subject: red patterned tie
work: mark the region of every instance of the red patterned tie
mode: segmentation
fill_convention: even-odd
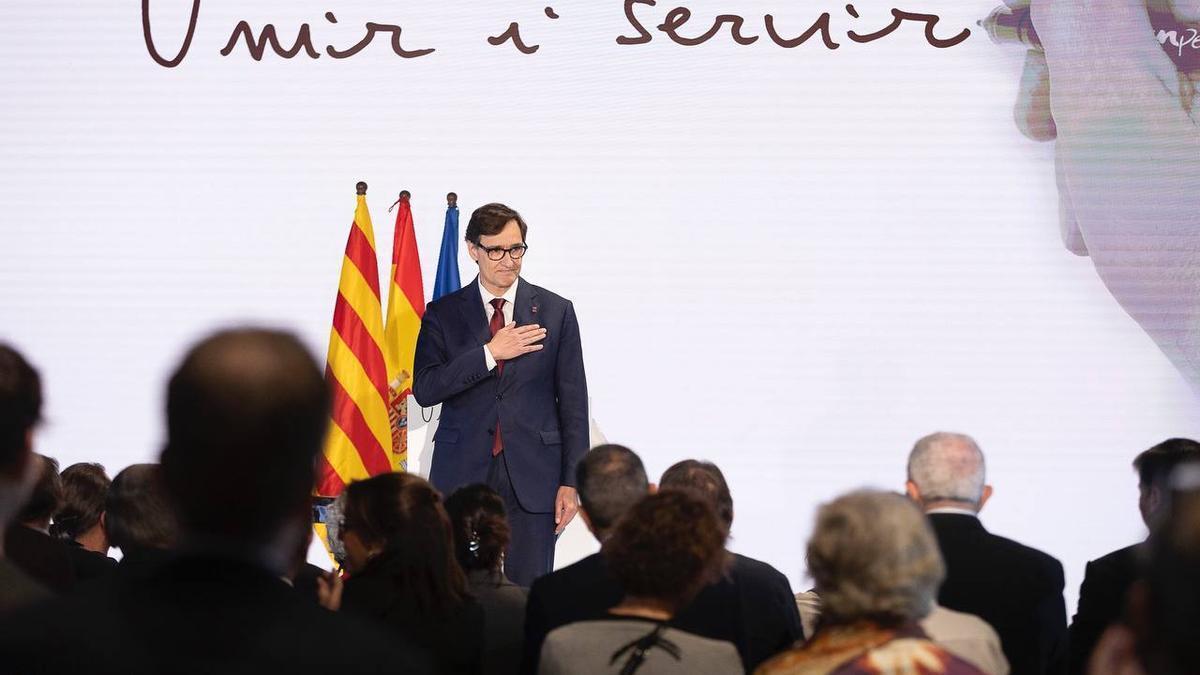
[[[496,298],[490,301],[490,303],[494,309],[489,326],[490,332],[493,337],[504,327],[505,323],[503,310],[506,300],[502,298]],[[499,418],[497,420],[493,441],[492,450],[492,455],[496,456],[500,454],[503,448]],[[497,359],[497,368],[498,376],[502,375],[504,368],[504,361]]]

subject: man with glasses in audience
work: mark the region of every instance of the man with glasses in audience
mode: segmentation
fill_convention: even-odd
[[[422,406],[442,405],[440,421],[435,435],[430,480],[444,495],[471,483],[486,483],[504,498],[513,536],[505,559],[506,576],[523,587],[552,569],[555,540],[576,513],[575,465],[588,448],[587,392],[578,324],[571,301],[519,278],[525,253],[527,225],[517,212],[501,204],[487,204],[473,212],[465,233],[469,254],[479,267],[479,276],[464,288],[427,305],[415,352],[413,395]]]

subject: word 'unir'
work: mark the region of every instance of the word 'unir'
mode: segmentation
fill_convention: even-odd
[[[706,28],[693,21],[692,11],[684,6],[677,6],[668,11],[654,28],[675,43],[684,46],[697,46],[714,38],[727,27],[730,38],[740,46],[756,43],[762,36],[747,33],[747,18],[733,14],[718,14]],[[320,58],[321,53],[314,45],[310,23],[301,24],[291,45],[286,47],[281,43],[276,27],[268,22],[256,35],[249,22],[242,20],[237,23],[220,54],[227,57],[243,42],[251,58],[260,62],[268,48],[280,58],[290,59],[302,53],[312,59]],[[934,33],[940,17],[936,15],[891,9],[891,22],[881,28],[865,33],[849,30],[845,36],[860,45],[887,37],[907,22],[923,24],[925,41],[933,47],[946,48],[961,44],[972,32],[965,28],[949,38],[940,38]],[[401,45],[402,27],[394,24],[366,22],[364,35],[357,43],[341,48],[329,43],[323,53],[334,59],[348,59],[368,47],[379,33],[389,34],[392,51],[401,58],[416,58],[435,53],[435,48],[408,49]],[[824,12],[799,34],[784,35],[772,14],[762,16],[763,29],[770,41],[782,48],[796,48],[818,35],[825,48],[831,50],[842,46],[834,39],[830,12]],[[141,0],[142,24],[145,43],[151,58],[162,67],[173,68],[182,63],[190,50],[200,16],[201,0],[193,0],[187,30],[181,46],[173,58],[164,57],[155,46],[150,15],[150,0]],[[636,5],[657,6],[656,0],[624,0],[624,13],[630,29],[637,35],[620,35],[614,39],[620,45],[636,45],[651,42],[654,37],[645,22],[647,18],[635,12]],[[523,54],[533,54],[539,45],[527,45],[523,39],[517,22],[513,22],[499,35],[487,37],[488,43],[496,46],[510,43]],[[861,17],[853,4],[846,4],[845,13],[857,21]],[[338,19],[331,10],[323,15],[328,24],[338,24]],[[544,9],[547,19],[556,20],[560,17],[550,6]]]

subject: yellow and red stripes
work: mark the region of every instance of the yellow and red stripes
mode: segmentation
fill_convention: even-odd
[[[385,356],[380,292],[373,230],[364,195],[359,195],[343,262],[330,337],[326,374],[332,390],[331,420],[318,473],[317,495],[335,497],[350,482],[392,470],[392,434],[388,418],[388,362]]]
[[[410,202],[407,194],[402,194],[396,220],[389,290],[387,321],[384,337],[388,392],[388,408],[395,470],[405,470],[407,463],[407,397],[411,390],[416,342],[424,309],[424,296],[420,264]]]

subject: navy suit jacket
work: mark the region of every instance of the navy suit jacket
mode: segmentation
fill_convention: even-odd
[[[492,339],[477,279],[464,288],[430,303],[425,310],[415,352],[413,396],[421,406],[442,405],[439,425],[435,434],[430,481],[446,495],[467,484],[486,482],[496,424],[499,419],[510,478],[521,507],[532,513],[552,513],[559,485],[574,486],[575,465],[589,447],[588,400],[579,329],[571,301],[521,279],[517,287],[513,317],[518,326],[537,324],[547,329],[544,348],[507,361],[502,376],[497,369],[487,370],[483,347]]]

